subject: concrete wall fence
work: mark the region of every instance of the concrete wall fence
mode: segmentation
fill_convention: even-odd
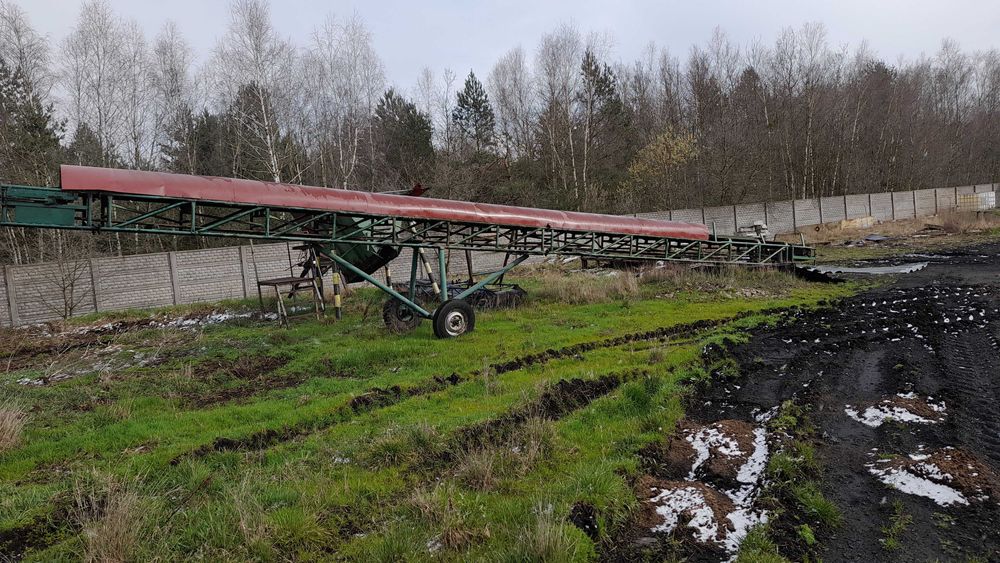
[[[66,263],[46,263],[27,265],[4,265],[0,282],[0,326],[15,326],[61,319],[70,310],[73,316],[92,313],[257,297],[257,280],[291,275],[302,258],[301,252],[284,243],[270,243],[201,250],[170,252],[120,257],[104,257]],[[767,225],[771,233],[794,232],[803,227],[871,216],[880,221],[913,218],[953,211],[971,211],[996,207],[998,184],[979,185],[900,192],[865,194],[636,214],[640,217],[704,223],[721,235],[732,235],[759,222]],[[390,273],[394,282],[409,280],[410,250],[405,250],[399,259],[392,263]],[[493,270],[503,262],[503,254],[481,253],[474,256],[473,271]],[[453,252],[449,258],[449,268],[455,278],[463,277],[468,268],[463,252]],[[436,257],[428,255],[431,265],[436,266]]]

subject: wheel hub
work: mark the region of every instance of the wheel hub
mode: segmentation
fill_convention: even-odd
[[[459,311],[450,311],[445,318],[445,327],[450,336],[457,336],[462,334],[465,332],[467,324],[465,316]]]

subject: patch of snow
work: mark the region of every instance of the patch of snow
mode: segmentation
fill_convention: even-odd
[[[886,402],[868,407],[862,412],[850,405],[845,405],[844,411],[849,417],[870,427],[875,428],[879,427],[888,420],[893,420],[906,423],[934,424],[942,421],[940,420],[926,418],[913,413],[903,407]],[[929,397],[926,402],[930,408],[936,412],[942,413],[946,410],[944,402],[933,403]],[[905,399],[916,399],[916,395],[912,393],[898,394],[898,396]]]
[[[662,491],[651,500],[656,506],[656,512],[664,519],[663,523],[653,528],[653,532],[661,532],[670,533],[676,528],[681,514],[688,513],[692,516],[687,525],[695,531],[694,537],[697,541],[704,542],[715,541],[718,531],[718,526],[713,513],[701,491],[694,487],[681,487]]]
[[[696,471],[710,457],[711,449],[715,448],[720,454],[731,457],[739,456],[743,454],[736,440],[711,427],[705,427],[685,438],[692,446],[696,452],[696,456],[687,479],[693,481],[696,477]]]
[[[948,486],[936,483],[899,468],[879,468],[869,465],[869,471],[885,484],[894,487],[901,492],[929,498],[941,506],[949,506],[954,504],[969,505],[968,501],[962,493]]]

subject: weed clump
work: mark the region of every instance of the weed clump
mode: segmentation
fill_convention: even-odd
[[[19,444],[24,427],[28,420],[28,415],[25,409],[19,404],[11,400],[7,399],[0,402],[0,453],[13,448]]]
[[[508,559],[512,561],[545,561],[558,562],[579,560],[584,551],[589,545],[583,532],[556,514],[552,505],[538,504],[534,511],[536,516],[534,524],[524,528],[518,538],[517,549],[508,555]]]
[[[438,485],[431,489],[417,490],[410,498],[408,504],[420,519],[439,533],[428,542],[429,546],[438,546],[452,551],[466,548],[473,544],[489,538],[490,534],[488,527],[476,526],[470,513],[463,508],[460,494],[453,485]]]
[[[72,511],[73,518],[82,531],[83,547],[83,560],[90,562],[122,562],[134,559],[139,547],[140,532],[143,526],[147,512],[139,496],[136,482],[121,481],[116,478],[95,473],[89,479],[77,481],[73,490],[74,501]]]
[[[629,271],[611,272],[605,275],[598,275],[582,273],[569,274],[551,269],[544,269],[536,273],[541,286],[532,293],[542,300],[559,303],[575,305],[598,303],[623,300],[627,301],[638,297],[640,293],[640,285],[636,276]]]
[[[829,527],[839,527],[842,522],[842,515],[838,507],[831,501],[825,497],[814,482],[810,481],[800,485],[794,486],[792,490],[792,494],[806,513],[812,515],[822,524]]]
[[[896,499],[893,504],[893,512],[888,525],[881,529],[885,537],[881,541],[884,548],[888,551],[896,551],[902,547],[900,537],[913,521],[913,516],[905,512],[905,508],[901,500]]]

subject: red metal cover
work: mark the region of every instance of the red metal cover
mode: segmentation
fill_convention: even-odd
[[[227,178],[63,165],[61,169],[61,189],[71,191],[92,191],[280,207],[366,214],[373,216],[387,216],[530,227],[547,227],[566,230],[707,240],[710,233],[706,225],[618,216],[478,203],[399,195],[379,194],[347,190]]]

